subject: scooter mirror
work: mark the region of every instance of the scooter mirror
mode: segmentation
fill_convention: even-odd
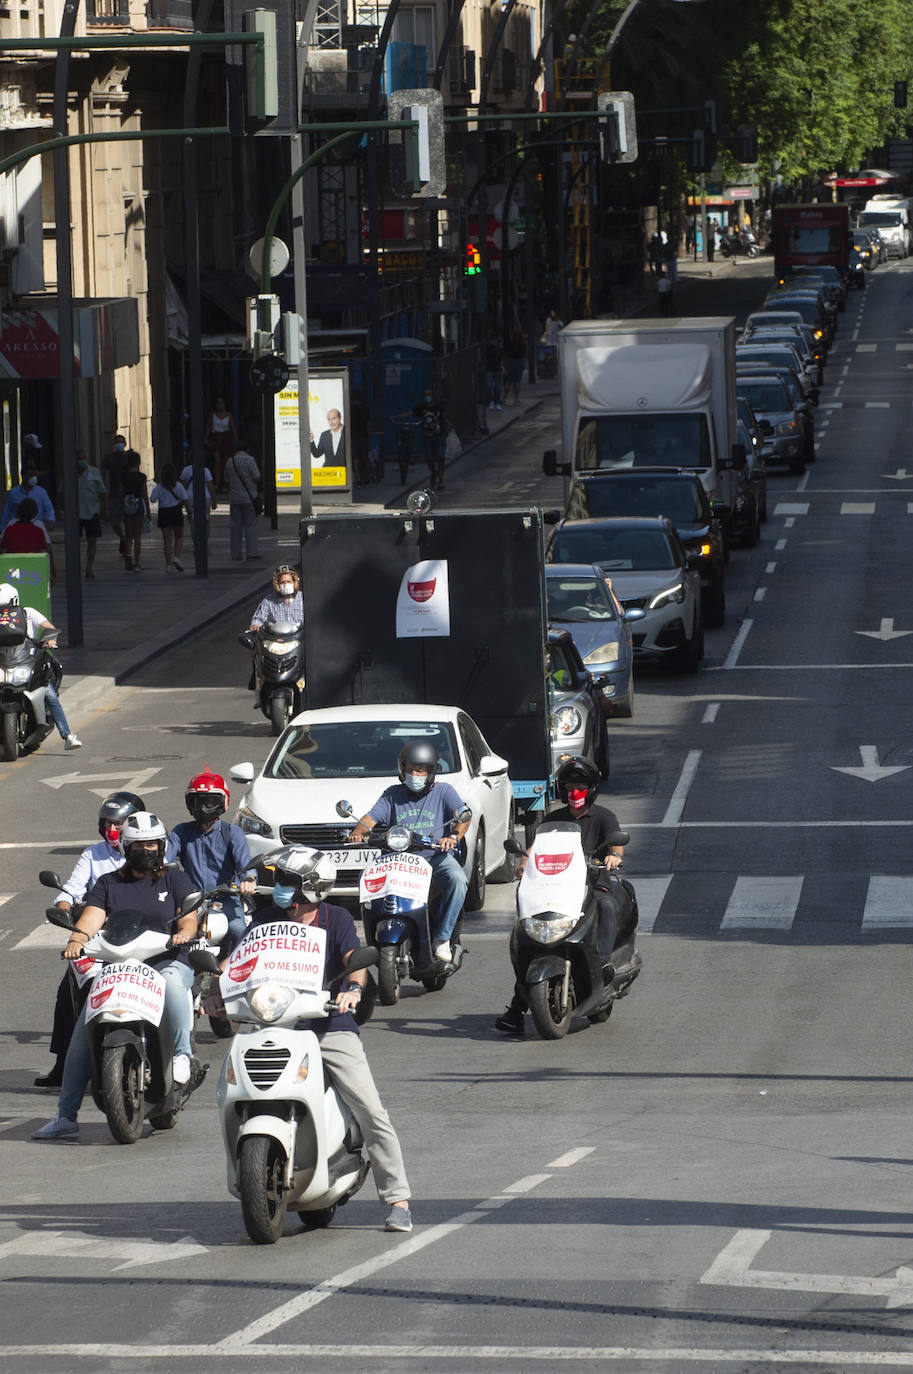
[[[178,915],[182,916],[194,911],[199,905],[203,898],[203,892],[200,890],[194,890],[181,902],[178,911]]]
[[[520,857],[524,856],[526,852],[522,845],[516,838],[512,837],[504,841],[504,850],[508,853]]]
[[[630,841],[630,833],[622,831],[617,831],[609,837],[608,844],[611,847],[622,847],[627,846]]]
[[[45,911],[45,915],[48,922],[63,929],[72,930],[75,924],[71,913],[56,907],[48,907]]]
[[[216,958],[210,950],[197,949],[188,951],[188,959],[192,968],[199,973],[208,972],[217,974],[221,972],[220,966]]]
[[[456,819],[459,824],[468,824],[472,819],[473,814],[470,808],[464,807],[457,815]]]
[[[49,870],[41,870],[38,875],[38,881],[43,886],[57,890],[61,890],[62,884],[60,879],[56,872]]]
[[[252,650],[256,642],[256,634],[252,631],[246,631],[238,634],[238,642],[241,647]]]
[[[379,952],[374,946],[366,946],[353,951],[346,965],[346,972],[350,973],[379,964]]]
[[[336,805],[336,813],[342,818],[353,818],[354,812],[351,803],[347,800],[340,800]]]

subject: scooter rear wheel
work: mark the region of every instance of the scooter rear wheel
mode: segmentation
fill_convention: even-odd
[[[112,1136],[120,1144],[131,1144],[140,1138],[144,1117],[144,1097],[143,1060],[134,1045],[123,1044],[104,1049],[102,1059],[101,1088],[102,1103]]]
[[[400,993],[400,980],[396,965],[397,961],[397,951],[391,946],[382,946],[379,952],[379,960],[377,976],[379,992],[379,999],[382,1005],[394,1005],[399,1001]]]
[[[561,999],[564,978],[556,976],[546,981],[530,985],[528,991],[529,1008],[538,1033],[543,1039],[560,1039],[566,1035],[570,1027],[573,1016],[574,1000],[573,985],[570,989],[566,1004],[562,1009]]]
[[[274,1244],[284,1231],[288,1197],[284,1183],[285,1155],[279,1142],[271,1136],[251,1136],[242,1139],[239,1157],[238,1179],[243,1219],[248,1236],[256,1244]]]

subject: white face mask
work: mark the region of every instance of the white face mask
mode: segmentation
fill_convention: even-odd
[[[284,581],[279,583],[279,591],[281,596],[286,597],[290,597],[294,595],[295,589],[294,583],[288,581]]]

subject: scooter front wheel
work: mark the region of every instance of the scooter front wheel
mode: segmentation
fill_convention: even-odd
[[[546,981],[531,984],[528,989],[529,1008],[538,1033],[543,1039],[560,1039],[566,1035],[571,1025],[574,1005],[573,986],[569,987],[566,1001],[564,997],[564,978],[557,976]]]
[[[279,736],[284,729],[288,718],[287,705],[285,697],[272,697],[269,701],[269,715],[272,732],[274,736]]]
[[[379,999],[382,1005],[394,1005],[399,1001],[400,993],[400,981],[397,965],[397,950],[391,946],[381,946],[379,953],[379,960],[377,976],[379,992]]]
[[[18,753],[18,714],[12,711],[0,713],[0,754],[4,761],[13,761],[17,759]]]
[[[248,1236],[256,1244],[274,1244],[284,1231],[288,1197],[284,1182],[285,1154],[279,1142],[274,1137],[250,1135],[242,1139],[239,1157],[238,1179],[243,1219]]]
[[[132,1144],[141,1136],[144,1117],[144,1079],[142,1058],[134,1045],[122,1044],[104,1049],[102,1057],[101,1098],[111,1134],[119,1144]]]

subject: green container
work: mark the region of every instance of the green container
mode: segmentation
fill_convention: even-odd
[[[0,555],[0,582],[8,582],[15,586],[19,592],[20,604],[28,606],[39,612],[47,619],[51,620],[50,561],[47,553],[29,553],[12,555]]]

